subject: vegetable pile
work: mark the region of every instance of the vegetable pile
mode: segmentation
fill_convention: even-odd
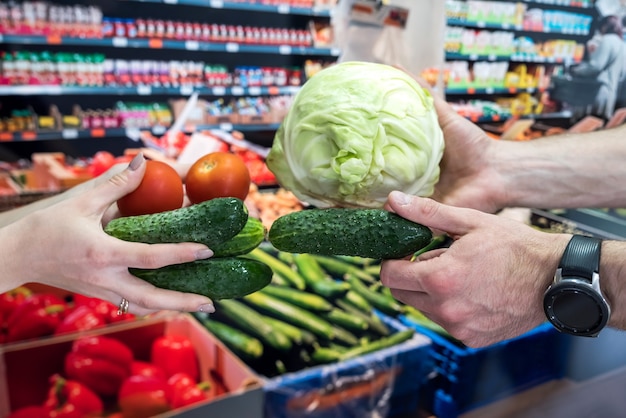
[[[390,191],[399,190],[415,195],[428,196],[432,194],[440,173],[439,166],[444,147],[443,135],[438,123],[433,97],[406,73],[393,67],[381,64],[361,62],[345,62],[324,69],[307,81],[295,97],[293,104],[277,132],[266,162],[281,186],[291,191],[300,199],[317,207],[342,206],[382,207]]]

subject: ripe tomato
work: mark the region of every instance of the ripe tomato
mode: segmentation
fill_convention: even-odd
[[[249,171],[242,159],[238,156],[234,154],[226,152],[212,152],[198,159],[190,168],[187,174],[185,181],[187,196],[192,203],[197,203],[219,197],[235,197],[241,199],[245,199],[249,191],[251,180]]]
[[[184,189],[182,180],[174,168],[165,163],[158,161],[148,160],[144,176],[139,186],[132,192],[124,196],[117,201],[118,208],[122,216],[130,216],[155,213],[177,209],[182,207],[184,196]]]
[[[89,165],[89,170],[92,176],[95,177],[99,176],[110,168],[116,163],[115,156],[111,153],[107,151],[98,151],[93,157]]]

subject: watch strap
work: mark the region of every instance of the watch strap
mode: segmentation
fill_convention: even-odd
[[[599,271],[601,240],[597,238],[580,235],[573,235],[566,248],[563,255],[559,266],[562,276],[576,276],[586,278],[591,280],[593,273]]]

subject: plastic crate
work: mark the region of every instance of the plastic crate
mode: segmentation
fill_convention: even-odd
[[[439,418],[450,418],[500,399],[504,398],[550,380],[562,378],[565,374],[568,339],[547,322],[519,337],[486,347],[476,349],[458,345],[437,333],[412,322],[405,317],[401,317],[401,322],[413,327],[419,332],[431,338],[432,342],[430,355],[434,364],[435,374],[420,395],[422,407],[431,412]]]
[[[348,361],[315,367],[269,379],[264,385],[265,395],[265,418],[346,418],[350,417],[361,418],[366,416],[391,417],[400,414],[414,412],[418,407],[419,393],[433,369],[433,363],[429,356],[431,340],[427,336],[416,333],[413,338],[401,344]],[[407,329],[401,322],[381,315],[386,324],[393,330]]]

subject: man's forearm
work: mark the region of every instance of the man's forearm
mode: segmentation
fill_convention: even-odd
[[[566,134],[538,139],[526,142],[501,142],[496,146],[495,169],[502,174],[505,187],[504,196],[504,206],[515,207],[560,208],[609,207],[626,207],[626,127],[621,127],[584,134]]]

